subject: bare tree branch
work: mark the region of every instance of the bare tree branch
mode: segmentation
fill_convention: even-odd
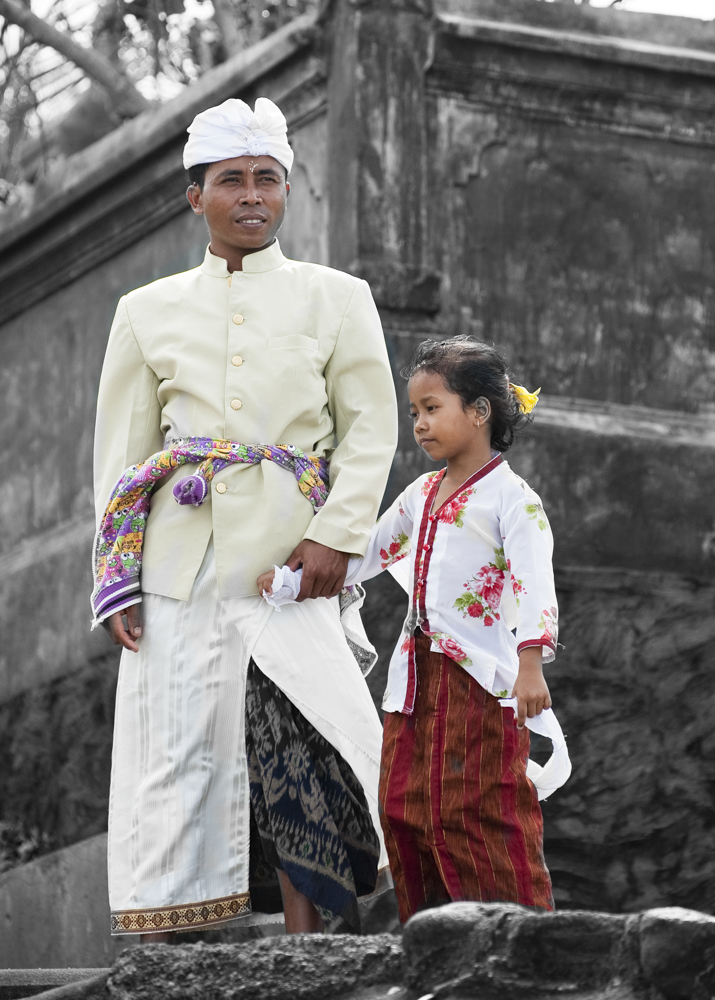
[[[98,52],[80,45],[66,32],[61,32],[45,21],[38,17],[16,0],[0,0],[0,15],[8,21],[20,26],[36,41],[53,49],[75,64],[91,78],[103,86],[115,103],[117,112],[122,116],[133,117],[145,110],[150,105],[125,76],[114,67],[111,62]]]
[[[228,56],[235,54],[243,48],[241,35],[237,25],[235,15],[229,0],[212,0],[215,20],[220,32],[223,48]]]

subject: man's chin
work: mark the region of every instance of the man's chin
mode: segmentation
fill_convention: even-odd
[[[234,234],[233,245],[237,250],[245,251],[250,250],[257,250],[267,246],[273,242],[274,236],[266,229],[262,227],[258,232],[241,232]]]

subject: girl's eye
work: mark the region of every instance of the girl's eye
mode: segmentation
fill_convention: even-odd
[[[409,415],[412,420],[416,419],[417,415],[417,413],[415,412],[410,412],[410,414]]]

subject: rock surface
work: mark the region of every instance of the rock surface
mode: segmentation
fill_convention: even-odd
[[[160,945],[128,949],[117,960],[105,984],[103,979],[39,996],[45,1000],[290,1000],[535,1000],[709,1000],[715,997],[715,918],[692,910],[668,908],[627,915],[574,911],[546,913],[510,904],[456,903],[420,913],[406,924],[402,938],[394,935],[281,937],[230,945]]]
[[[109,978],[108,995],[113,1000],[189,1000],[256,1000],[331,1000],[377,984],[384,985],[384,993],[402,982],[402,951],[400,939],[390,935],[376,935],[367,937],[308,935],[269,939],[243,945],[195,945],[186,947],[161,945],[130,950],[120,957]]]

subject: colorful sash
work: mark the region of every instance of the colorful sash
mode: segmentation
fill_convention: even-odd
[[[159,481],[180,465],[201,462],[195,473],[178,481],[172,491],[178,504],[198,506],[203,503],[214,475],[232,463],[257,464],[264,460],[271,461],[294,474],[300,490],[318,512],[328,497],[328,463],[324,458],[308,455],[293,445],[245,445],[229,441],[193,437],[169,441],[167,449],[150,456],[147,460],[126,470],[113,490],[101,522],[94,546],[94,590],[92,596],[93,628],[115,612],[141,601],[140,577],[143,539],[150,508],[150,496]]]

